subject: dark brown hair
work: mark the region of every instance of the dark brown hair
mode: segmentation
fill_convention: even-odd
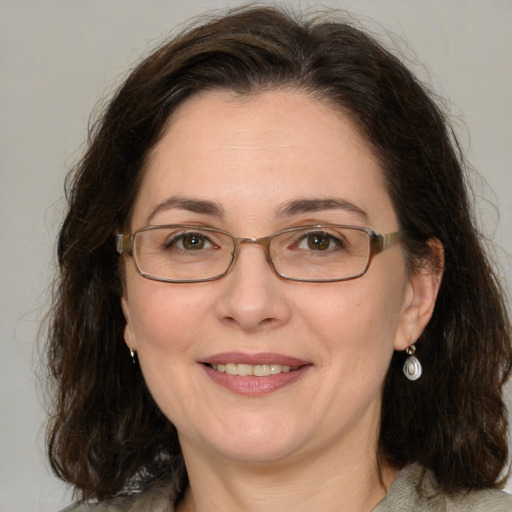
[[[409,234],[406,249],[412,270],[432,259],[427,241],[434,237],[443,243],[445,254],[444,275],[434,314],[416,345],[425,372],[419,381],[407,382],[402,373],[404,354],[395,352],[385,381],[379,450],[383,460],[399,468],[415,460],[433,471],[446,492],[494,486],[507,460],[506,411],[500,394],[512,361],[510,328],[502,291],[484,253],[470,207],[463,161],[449,123],[429,95],[402,63],[367,34],[342,21],[302,21],[273,8],[244,8],[202,23],[157,49],[132,72],[91,131],[87,153],[70,175],[67,185],[69,209],[58,238],[59,277],[56,283],[50,319],[48,354],[55,399],[48,435],[49,455],[55,473],[81,491],[83,497],[103,498],[166,476],[180,451],[174,428],[153,402],[137,366],[133,365],[122,336],[125,323],[120,304],[121,276],[113,236],[127,224],[147,157],[179,103],[198,92],[221,87],[242,95],[274,88],[296,88],[346,111],[379,158],[401,228]]]

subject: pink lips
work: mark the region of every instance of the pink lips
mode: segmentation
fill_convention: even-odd
[[[220,386],[236,394],[247,396],[259,396],[269,394],[293,383],[303,377],[312,366],[309,362],[280,354],[270,353],[250,354],[231,352],[216,354],[207,358],[202,362],[204,370],[208,377]],[[226,373],[217,371],[211,367],[211,365],[234,363],[250,365],[264,365],[277,364],[292,367],[291,371],[262,377],[233,375]]]
[[[306,361],[295,358],[282,355],[283,354],[270,353],[250,354],[234,352],[227,352],[213,355],[206,358],[204,362],[206,364],[214,364],[235,363],[255,365],[268,364],[277,363],[275,364],[286,365],[293,367],[298,367],[311,364]]]

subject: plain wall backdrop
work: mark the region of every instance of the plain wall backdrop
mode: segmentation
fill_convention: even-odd
[[[54,241],[64,209],[63,183],[66,170],[78,159],[85,144],[89,114],[101,98],[112,90],[129,67],[184,21],[207,10],[241,4],[219,0],[0,0],[0,95],[2,110],[0,153],[1,270],[0,327],[1,338],[0,377],[0,512],[57,511],[70,501],[69,491],[49,473],[44,454],[44,393],[36,377],[38,362],[37,330],[48,304],[48,291],[53,275]],[[479,213],[485,233],[497,243],[496,258],[509,291],[512,281],[512,225],[511,174],[512,148],[512,0],[330,0],[316,1],[287,2],[295,7],[325,6],[349,10],[389,43],[398,44],[416,72],[446,101],[470,164],[479,171],[484,180],[474,179]],[[387,37],[386,29],[397,35]]]

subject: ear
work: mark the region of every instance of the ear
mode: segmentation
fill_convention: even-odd
[[[444,266],[444,249],[442,244],[436,237],[427,241],[431,251],[431,256],[423,266],[412,273],[407,284],[404,296],[404,301],[394,346],[395,350],[402,351],[417,341],[432,316],[442,279]]]
[[[121,304],[122,308],[125,318],[126,322],[124,330],[124,339],[126,344],[130,350],[136,351],[137,349],[134,335],[131,326],[128,303],[125,295],[121,299]]]

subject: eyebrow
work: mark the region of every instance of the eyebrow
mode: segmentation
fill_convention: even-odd
[[[319,198],[317,199],[298,199],[285,202],[277,211],[276,218],[284,218],[302,214],[327,210],[340,210],[359,215],[367,222],[369,221],[368,214],[363,210],[354,204],[344,199],[338,198]],[[185,197],[174,196],[164,200],[152,209],[147,219],[148,226],[151,221],[158,213],[176,208],[181,209],[200,214],[214,216],[221,218],[224,214],[224,210],[221,204],[212,201]]]
[[[307,213],[327,210],[342,210],[350,213],[354,213],[362,217],[367,222],[369,222],[369,218],[367,213],[359,207],[352,203],[344,199],[338,198],[321,198],[317,199],[299,199],[290,201],[283,204],[279,209],[276,217],[281,218]]]
[[[176,208],[185,210],[196,213],[213,216],[222,217],[224,213],[223,207],[219,204],[211,201],[192,198],[178,197],[170,197],[161,202],[152,209],[147,219],[147,224],[150,224],[152,219],[159,213],[165,211]]]

